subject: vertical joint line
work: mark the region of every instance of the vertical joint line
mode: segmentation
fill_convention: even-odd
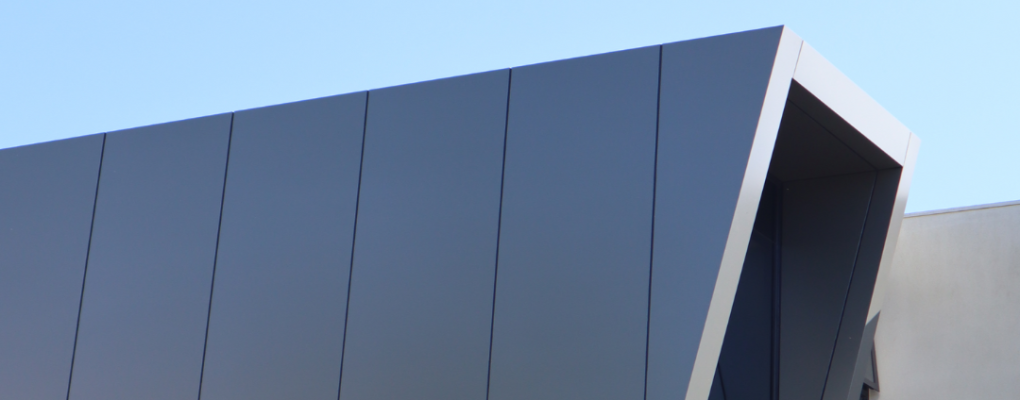
[[[505,180],[505,172],[508,126],[510,107],[510,93],[512,85],[512,68],[508,72],[508,78],[505,119],[503,150],[501,172],[500,194],[499,207],[497,221],[497,229],[494,270],[493,287],[492,305],[490,317],[490,340],[488,356],[486,383],[486,393],[485,398],[488,400],[491,381],[492,350],[493,346],[496,294],[498,275],[499,247],[500,241],[504,184]]]
[[[773,240],[773,284],[772,293],[773,299],[771,368],[770,387],[772,400],[778,400],[780,387],[780,362],[781,326],[782,272],[781,255],[783,194],[784,186],[780,183],[774,183],[775,192],[773,200],[775,205],[773,212],[774,223]]]
[[[797,60],[795,63],[794,70],[791,76],[791,80],[793,78],[792,77],[796,76],[796,72],[799,66],[799,60],[802,53],[804,42],[805,41],[801,40],[799,45],[798,46],[798,51]]]
[[[70,394],[76,353],[77,343],[83,306],[84,293],[87,276],[88,265],[90,256],[92,239],[94,228],[96,211],[97,207],[101,176],[103,162],[105,155],[105,145],[107,136],[104,132],[97,174],[96,191],[95,189],[89,237],[87,244],[85,265],[83,270],[81,291],[79,301],[79,308],[77,316],[74,343],[72,349],[72,355],[69,373],[66,399],[70,399]]]
[[[727,398],[725,386],[725,382],[722,371],[721,367],[717,362],[717,375],[719,379],[719,384],[723,399],[723,400],[727,400]]]
[[[839,345],[842,333],[841,331],[845,317],[846,307],[854,279],[854,276],[861,249],[864,236],[867,231],[871,208],[874,199],[875,187],[877,184],[878,171],[874,171],[873,181],[869,196],[869,201],[865,213],[865,217],[858,240],[858,243],[854,258],[848,283],[841,311],[839,323],[837,327],[837,335],[833,343],[833,347],[830,353],[830,358],[826,372],[825,380],[823,381],[822,394],[824,400],[825,396],[825,391],[828,385],[835,351]]]
[[[200,378],[197,398],[201,400],[202,387],[204,383],[204,370],[208,343],[212,304],[215,285],[216,271],[218,260],[218,253],[220,242],[223,214],[229,167],[230,152],[231,152],[234,122],[236,114],[232,113],[229,127],[226,157],[224,171],[223,186],[221,192],[221,201],[217,231],[217,236],[215,245],[214,256],[210,286],[204,342],[203,341],[202,363],[200,369]]]
[[[338,381],[338,389],[337,398],[339,400],[342,387],[342,379],[346,340],[346,335],[350,304],[353,273],[353,267],[360,200],[360,194],[364,161],[365,143],[366,139],[368,114],[369,110],[369,97],[371,92],[367,91],[365,101],[365,111],[363,119],[363,131],[359,164],[358,186],[356,193],[355,214],[354,218],[348,279],[344,319],[343,335],[341,349],[341,354],[340,367]]]
[[[654,265],[654,245],[655,223],[656,200],[657,194],[657,168],[659,133],[659,124],[661,109],[661,90],[663,47],[661,44],[659,49],[657,93],[654,149],[653,162],[652,211],[651,212],[649,261],[646,318],[646,340],[644,374],[644,383],[643,398],[647,400],[649,358],[650,344],[650,326],[652,299],[652,277]]]
[[[777,182],[775,186],[777,193],[775,197],[776,204],[774,212],[773,269],[773,326],[772,373],[771,392],[772,400],[778,400],[781,387],[780,377],[781,335],[782,276],[782,226],[783,194],[785,187],[781,182]],[[804,41],[800,40],[798,46],[798,52],[791,78],[795,77],[803,50]],[[784,36],[787,31],[784,27]]]

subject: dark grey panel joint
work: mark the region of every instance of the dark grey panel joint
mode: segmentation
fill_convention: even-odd
[[[77,351],[77,340],[80,327],[82,306],[84,296],[85,282],[87,277],[89,254],[91,250],[92,238],[92,234],[95,224],[95,215],[96,205],[98,201],[99,187],[101,181],[102,169],[102,162],[105,152],[106,134],[103,134],[103,141],[100,153],[100,160],[97,174],[95,195],[93,199],[93,207],[88,244],[82,277],[82,284],[79,301],[78,316],[76,323],[75,338],[71,361],[71,368],[68,375],[67,395],[65,399],[70,399],[71,386],[73,378],[75,356]]]

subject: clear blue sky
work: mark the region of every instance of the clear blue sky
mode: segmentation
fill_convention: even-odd
[[[907,212],[1020,199],[1020,2],[1012,1],[866,1],[844,2],[802,1],[529,1],[215,1],[4,1],[0,2],[0,148],[89,134],[292,101],[782,24],[793,29],[923,139]]]

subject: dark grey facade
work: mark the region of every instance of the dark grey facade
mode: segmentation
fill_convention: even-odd
[[[874,387],[872,339],[882,300],[879,292],[895,245],[919,140],[787,28],[777,27],[243,111],[0,151],[0,397],[22,399],[615,399],[819,399],[858,399],[865,384]]]

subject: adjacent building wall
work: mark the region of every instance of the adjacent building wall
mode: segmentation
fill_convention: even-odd
[[[886,400],[927,399],[1014,399],[1020,397],[1020,242],[1020,201],[910,215],[904,220],[875,340],[880,391],[871,397]]]

